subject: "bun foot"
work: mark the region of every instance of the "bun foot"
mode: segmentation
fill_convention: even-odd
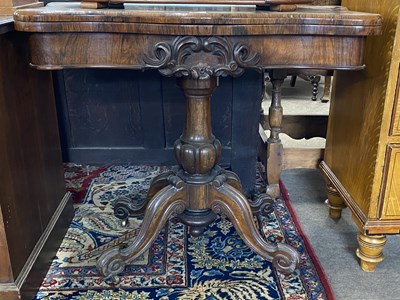
[[[368,272],[374,272],[378,263],[384,260],[384,256],[382,252],[386,243],[387,239],[385,235],[366,235],[360,232],[358,235],[358,239],[359,247],[356,252],[356,256],[360,258],[360,265],[363,271]]]

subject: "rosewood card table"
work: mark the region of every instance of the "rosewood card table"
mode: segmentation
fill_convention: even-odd
[[[62,4],[58,3],[42,8],[17,11],[14,16],[16,30],[25,32],[29,43],[32,67],[42,70],[95,67],[109,68],[156,69],[164,76],[175,76],[186,98],[186,119],[182,134],[175,143],[174,152],[179,165],[170,172],[155,178],[148,192],[147,200],[141,204],[119,201],[119,210],[132,215],[144,213],[143,223],[135,240],[125,247],[116,247],[103,253],[98,260],[98,269],[105,276],[115,275],[123,271],[127,261],[135,259],[149,247],[171,214],[177,214],[184,223],[190,226],[190,234],[197,235],[221,213],[228,217],[245,243],[263,258],[271,261],[277,270],[285,273],[292,272],[299,263],[299,254],[287,244],[268,244],[259,232],[254,221],[253,213],[260,213],[270,201],[249,202],[242,194],[240,181],[235,173],[224,170],[218,166],[221,150],[220,142],[213,135],[211,126],[210,101],[220,76],[241,76],[247,68],[269,73],[273,86],[272,102],[269,112],[271,135],[268,140],[268,151],[267,172],[280,169],[282,145],[279,138],[282,115],[280,87],[285,77],[299,69],[320,70],[359,70],[363,68],[363,50],[366,36],[380,33],[381,19],[377,14],[352,12],[340,7],[324,8],[299,6],[296,11],[287,12],[273,11],[265,7],[257,9],[255,5],[150,5],[126,4],[118,9],[84,9],[77,3]],[[270,186],[277,187],[278,179],[269,177]]]

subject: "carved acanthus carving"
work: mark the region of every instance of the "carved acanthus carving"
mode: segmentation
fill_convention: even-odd
[[[229,75],[236,76],[243,74],[245,68],[260,69],[257,65],[260,59],[259,52],[251,53],[250,47],[244,43],[240,42],[233,44],[229,38],[225,37],[207,37],[181,36],[176,38],[171,42],[160,42],[155,45],[153,51],[153,57],[143,55],[144,68],[158,69],[160,73],[166,76],[190,76],[196,79],[204,79],[213,76],[225,76]]]

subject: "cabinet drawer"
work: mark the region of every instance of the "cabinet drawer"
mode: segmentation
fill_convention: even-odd
[[[381,201],[382,205],[382,210],[381,219],[400,219],[400,144],[389,144],[387,150],[386,161],[382,186],[383,190]]]

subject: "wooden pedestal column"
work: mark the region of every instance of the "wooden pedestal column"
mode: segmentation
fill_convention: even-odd
[[[179,167],[166,174],[162,174],[154,179],[150,188],[147,200],[144,204],[146,208],[141,228],[135,240],[126,248],[117,247],[105,251],[98,260],[98,269],[105,276],[117,275],[124,270],[127,261],[133,260],[149,248],[171,215],[178,214],[182,221],[190,226],[190,233],[195,236],[200,235],[203,231],[204,227],[213,222],[217,214],[224,214],[230,219],[241,238],[251,249],[265,259],[270,260],[277,269],[284,273],[292,272],[297,266],[299,262],[299,254],[291,247],[285,244],[272,245],[266,242],[259,232],[253,218],[252,209],[246,197],[242,194],[240,181],[235,173],[221,169],[217,164],[221,153],[221,146],[219,141],[213,136],[211,126],[210,102],[212,94],[217,85],[217,77],[204,73],[200,69],[199,77],[194,78],[190,76],[179,79],[179,83],[186,98],[186,119],[182,135],[175,143],[175,154]],[[139,206],[137,210],[144,211]]]

